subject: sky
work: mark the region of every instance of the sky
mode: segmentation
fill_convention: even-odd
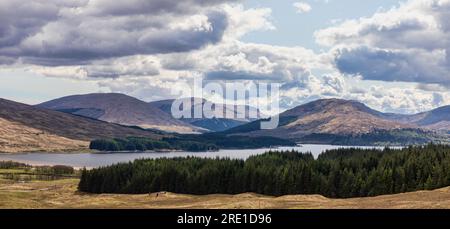
[[[357,100],[384,112],[415,113],[450,104],[450,58],[447,54],[450,49],[450,0],[247,0],[188,0],[184,1],[152,0],[111,1],[103,0],[1,0],[0,6],[0,97],[30,104],[35,104],[67,95],[97,92],[113,92],[124,93],[146,101],[174,98],[173,90],[181,91],[195,78],[224,82],[235,81],[259,81],[264,80],[281,84],[280,100],[283,110],[321,98],[337,98]]]
[[[299,45],[319,51],[323,48],[315,42],[314,33],[317,30],[326,28],[332,25],[339,20],[352,19],[371,15],[377,11],[383,9],[389,9],[399,4],[402,1],[396,0],[321,0],[300,1],[292,0],[251,0],[244,3],[248,8],[267,7],[272,10],[272,22],[277,29],[276,30],[255,32],[246,35],[241,39],[244,41],[275,45],[294,46]],[[310,5],[311,9],[309,12],[301,13],[297,13],[297,8],[292,4],[300,2]]]

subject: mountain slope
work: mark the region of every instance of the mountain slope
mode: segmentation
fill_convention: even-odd
[[[218,132],[227,130],[244,124],[249,123],[246,121],[242,121],[230,119],[219,118],[213,118],[211,119],[195,119],[187,120],[187,122],[195,126],[203,128],[211,131]]]
[[[415,123],[408,123],[395,120],[391,117],[398,117],[394,114],[386,114],[372,109],[359,102],[353,101],[334,99],[326,99],[316,101],[303,105],[297,107],[280,114],[280,124],[278,128],[271,130],[260,130],[260,124],[261,120],[231,129],[225,132],[227,134],[233,134],[253,136],[275,136],[310,143],[356,144],[374,144],[374,142],[381,142],[395,139],[396,143],[407,142],[411,139],[415,142],[425,142],[434,136],[427,132],[419,129],[419,125]]]
[[[293,121],[285,126],[285,128],[290,130],[305,131],[307,134],[311,132],[316,133],[341,134],[360,134],[369,133],[375,130],[388,130],[393,129],[412,128],[416,126],[385,119],[385,114],[374,110],[361,103],[355,101],[351,101],[334,99],[329,99],[327,100],[319,100],[293,109],[283,113],[280,117],[296,117]]]
[[[183,118],[179,120],[189,124],[215,132],[219,131],[223,131],[242,125],[251,121],[257,120],[257,118],[250,118],[250,111],[255,113],[259,117],[263,115],[255,108],[248,106],[236,106],[236,109],[233,111],[224,105],[222,104],[214,104],[218,107],[219,106],[223,107],[222,114],[219,110],[214,110],[214,114],[218,117],[226,117],[227,112],[233,113],[233,118]],[[157,107],[171,116],[171,110],[172,104],[175,100],[163,100],[159,101],[151,102],[150,105]],[[198,109],[203,110],[203,107],[207,101],[203,99],[197,99],[191,98],[191,107],[192,115],[194,110]]]
[[[17,152],[52,151],[62,151],[87,149],[90,142],[71,139],[48,133],[41,130],[26,126],[20,123],[12,122],[2,118],[0,118],[0,152],[6,152],[13,153]]]
[[[27,105],[7,100],[0,99],[0,152],[7,152],[38,151],[54,151],[63,150],[86,149],[90,140],[98,138],[107,138],[133,136],[140,136],[158,139],[163,136],[156,132],[127,127],[64,113],[45,109]]]
[[[183,133],[194,133],[199,131],[198,128],[175,119],[153,106],[149,106],[147,103],[132,97],[123,94],[111,93],[97,93],[95,94],[77,95],[64,97],[46,102],[38,105],[40,107],[64,112],[87,117],[113,123],[130,126],[137,126],[148,129],[157,129],[165,131]]]
[[[450,132],[450,106],[443,106],[430,111],[424,112],[417,114],[404,116],[397,119],[398,121],[406,123],[414,123],[422,128],[441,131],[445,131]]]

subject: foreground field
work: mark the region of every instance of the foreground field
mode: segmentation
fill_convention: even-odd
[[[34,181],[30,183],[21,183],[8,180],[0,179],[0,208],[187,208],[236,209],[247,208],[304,209],[336,208],[340,209],[379,208],[450,208],[450,188],[436,190],[366,198],[340,199],[330,199],[316,195],[310,195],[286,196],[277,198],[253,194],[229,195],[217,195],[197,196],[166,193],[139,195],[115,195],[105,194],[99,195],[78,193],[76,189],[78,183],[78,179],[72,179],[52,181]]]

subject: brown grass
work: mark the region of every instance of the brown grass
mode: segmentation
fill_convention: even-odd
[[[341,199],[331,199],[316,195],[301,195],[277,197],[271,197],[249,193],[237,195],[211,195],[201,196],[166,193],[160,193],[157,198],[155,193],[141,195],[91,194],[77,193],[76,188],[78,180],[74,179],[69,180],[47,181],[35,181],[31,183],[18,183],[7,180],[0,180],[0,208],[90,208],[150,208],[154,209],[169,208],[195,209],[199,208],[214,209],[256,209],[260,208],[275,209],[319,209],[323,208],[342,209],[378,209],[423,208],[427,209],[436,208],[450,208],[450,188],[435,190],[365,198]]]
[[[108,138],[122,138],[130,136],[145,137],[159,139],[167,135],[148,130],[137,129],[106,122],[64,113],[56,111],[48,110],[6,100],[0,98],[0,152],[27,152],[42,151],[46,152],[63,151],[71,151],[86,150],[91,139]]]
[[[43,151],[50,152],[54,151],[83,150],[87,150],[89,145],[88,141],[75,140],[63,137],[22,125],[22,124],[13,122],[0,118],[0,152],[8,152],[12,153],[19,152],[28,152]]]

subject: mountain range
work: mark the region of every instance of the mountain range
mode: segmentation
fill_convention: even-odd
[[[39,104],[38,107],[54,110],[104,121],[129,126],[138,126],[147,129],[156,129],[169,132],[186,133],[200,133],[201,129],[189,124],[173,118],[160,109],[146,103],[133,97],[122,94],[114,93],[94,93],[96,94],[77,95],[69,96],[53,100]]]
[[[238,113],[234,112],[234,118],[222,119],[191,118],[175,119],[169,114],[173,99],[148,103],[126,95],[113,93],[68,96],[33,106],[2,99],[0,99],[0,152],[47,151],[86,149],[91,140],[101,138],[121,138],[129,136],[146,137],[158,139],[176,134],[214,132],[221,136],[274,137],[302,143],[314,143],[351,145],[422,144],[430,141],[444,143],[448,142],[450,131],[450,106],[446,106],[422,113],[407,115],[403,114],[385,113],[372,109],[360,102],[337,99],[324,99],[311,102],[280,113],[280,125],[272,130],[260,130],[260,123],[266,119],[239,118]],[[193,104],[192,109],[205,104],[205,99]],[[247,106],[242,109],[248,114],[252,107]],[[263,116],[257,109],[258,115]]]
[[[434,130],[450,132],[450,106],[443,106],[430,111],[420,113],[412,115],[400,115],[392,116],[393,119],[399,121],[399,122],[412,123],[422,128]]]
[[[197,98],[186,98],[191,100],[191,118],[181,118],[180,120],[195,126],[206,129],[206,130],[216,132],[223,131],[239,126],[266,116],[257,109],[250,106],[240,105],[236,105],[232,107],[235,109],[230,109],[230,107],[223,104],[214,104],[213,108],[213,112],[215,116],[220,118],[204,118],[205,116],[202,111],[202,118],[194,118],[194,111],[198,109],[203,111],[203,108],[208,101],[204,99]],[[163,100],[159,101],[151,102],[150,105],[158,108],[170,115],[171,115],[171,111],[172,105],[175,100]],[[250,116],[251,112],[256,115],[256,118]],[[232,116],[228,116],[229,113]]]
[[[382,144],[417,144],[432,141],[447,142],[447,137],[449,130],[450,110],[449,106],[422,113],[410,115],[396,114],[379,112],[366,106],[362,103],[354,101],[335,99],[324,99],[305,104],[284,112],[279,115],[280,123],[279,127],[271,130],[260,130],[260,124],[261,120],[242,125],[226,131],[225,133],[231,135],[262,136],[276,136],[281,138],[290,139],[304,143],[348,144],[351,145],[359,144],[363,145]]]
[[[115,93],[93,93],[95,94],[77,95],[69,96],[60,98],[36,105],[42,108],[54,110],[104,121],[129,126],[137,126],[147,129],[155,129],[170,132],[185,134],[223,131],[255,120],[247,118],[249,116],[244,114],[243,118],[239,118],[239,108],[232,112],[234,118],[216,118],[211,119],[203,118],[188,118],[176,119],[172,117],[171,111],[172,103],[176,100],[165,100],[152,102],[148,103],[127,95]],[[198,100],[192,99],[191,112],[200,106],[200,110],[207,101],[203,99]],[[241,107],[247,114],[250,110],[255,111],[259,116],[260,112],[254,108],[247,106]],[[223,106],[224,115],[230,109],[222,104],[216,104],[216,106]],[[217,112],[218,117],[225,117]]]

